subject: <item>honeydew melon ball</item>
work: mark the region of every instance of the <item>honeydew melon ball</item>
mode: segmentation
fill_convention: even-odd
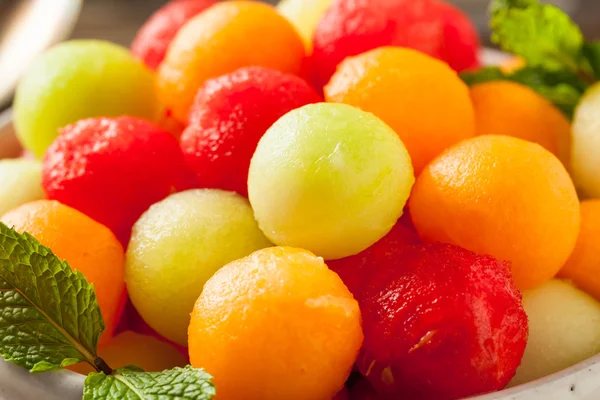
[[[0,216],[17,207],[28,202],[38,200],[45,198],[45,194],[42,188],[41,181],[41,162],[34,160],[21,158],[19,159],[10,159],[0,160]]]
[[[312,43],[314,32],[322,16],[333,2],[333,0],[282,0],[277,6],[279,13],[286,17],[294,26],[302,38],[308,50],[312,50]]]
[[[274,244],[304,248],[326,259],[336,259],[359,253],[387,234],[401,215],[414,181],[414,176],[410,156],[396,132],[372,114],[344,104],[319,103],[305,106],[290,112],[277,121],[265,134],[260,141],[251,162],[248,185],[250,201],[260,228]]]
[[[146,323],[161,335],[183,346],[187,346],[187,333],[191,311],[207,280],[219,269],[230,262],[248,255],[271,244],[258,227],[247,199],[235,193],[212,189],[197,189],[174,194],[154,205],[135,223],[126,255],[125,276],[129,295],[133,304]]]
[[[600,83],[591,87],[582,98],[575,112],[572,129],[572,152],[571,159],[573,180],[579,192],[583,197],[590,198],[600,198]]]
[[[511,385],[523,384],[565,369],[600,353],[600,303],[589,295],[567,282],[554,279],[535,289],[524,292],[523,299],[523,305],[529,320],[529,336],[527,345],[521,365],[512,381]]]
[[[21,80],[16,91],[14,103],[14,121],[17,135],[24,147],[39,158],[59,133],[60,128],[84,118],[129,115],[151,120],[157,119],[161,109],[155,93],[154,75],[142,62],[138,60],[124,47],[107,42],[95,40],[71,40],[53,47],[37,59]]]

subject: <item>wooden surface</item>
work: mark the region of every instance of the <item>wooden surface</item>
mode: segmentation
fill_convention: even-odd
[[[152,12],[166,2],[166,0],[84,0],[85,2],[81,17],[73,36],[79,38],[100,38],[110,40],[125,45],[129,45],[137,29]],[[587,37],[600,39],[600,0],[553,0],[547,1],[558,5],[572,15],[582,27]],[[488,0],[450,0],[471,15],[482,33],[482,37],[486,40],[489,36],[487,25],[487,16],[486,12]],[[278,0],[270,0],[269,3],[276,3]]]

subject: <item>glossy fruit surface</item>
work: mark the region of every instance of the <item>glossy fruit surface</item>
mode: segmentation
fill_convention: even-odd
[[[420,173],[426,164],[448,147],[475,134],[475,120],[468,89],[456,73],[444,63],[414,50],[394,47],[383,47],[349,58],[342,62],[324,90],[327,101],[348,104],[373,113],[389,125],[400,137],[410,154],[416,174]],[[435,109],[435,118],[430,114]]]
[[[75,208],[112,229],[123,243],[127,242],[132,225],[149,206],[176,191],[190,187],[192,180],[177,141],[171,134],[146,121],[130,117],[98,118],[82,120],[65,128],[46,153],[43,164],[43,187],[49,197]]]
[[[196,174],[198,185],[205,188],[215,188],[235,191],[247,197],[248,167],[259,140],[271,125],[288,112],[305,105],[322,101],[319,95],[302,78],[263,67],[247,67],[208,81],[203,85],[196,96],[195,103],[190,112],[190,124],[181,138],[181,146],[189,166]]]
[[[559,277],[572,281],[577,286],[600,301],[600,247],[598,244],[598,237],[600,237],[600,200],[586,200],[581,202],[580,206],[581,212],[581,227],[575,248],[567,261],[560,271]]]
[[[408,245],[413,245],[421,242],[414,229],[399,221],[395,225],[389,233],[370,247],[356,255],[336,260],[331,260],[327,262],[328,266],[340,276],[355,298],[360,299],[362,295],[362,291],[366,288],[366,283],[367,277],[378,269],[388,267],[390,255],[396,253],[401,255],[401,249]]]
[[[0,216],[16,207],[28,202],[43,199],[45,196],[41,183],[41,163],[36,160],[22,158],[18,159],[10,159],[0,160]]]
[[[569,120],[552,104],[528,87],[514,82],[506,81],[495,81],[472,86],[470,92],[474,107],[476,120],[476,130],[478,135],[491,134],[512,136],[539,144],[557,156],[565,165],[569,166],[571,139],[571,128]]]
[[[107,42],[92,40],[72,40],[60,44],[49,50],[38,59],[19,82],[14,101],[14,122],[17,134],[22,145],[40,158],[48,147],[58,135],[61,128],[84,118],[129,115],[155,121],[161,111],[155,90],[155,82],[153,74],[138,60],[133,57],[126,48]]]
[[[124,306],[123,297],[125,288],[124,275],[124,251],[118,240],[108,228],[76,210],[56,201],[46,200],[40,200],[25,204],[3,215],[0,221],[20,232],[26,232],[33,236],[44,245],[50,248],[55,255],[67,261],[72,268],[81,272],[94,287],[106,327],[99,344],[106,344],[111,338]]]
[[[600,304],[590,296],[566,282],[558,280],[552,280],[537,288],[523,294],[523,304],[529,320],[530,332],[528,343],[522,362],[511,384],[516,385],[532,381],[562,370],[596,355],[600,352]]]
[[[232,262],[217,272],[207,283],[194,308],[189,329],[189,347],[192,366],[207,368],[213,376],[217,391],[225,399],[272,400],[290,399],[297,400],[330,400],[341,390],[355,360],[362,342],[361,318],[358,304],[336,274],[327,268],[323,260],[304,250],[279,247],[274,247],[256,252],[245,258]]]
[[[521,304],[521,295],[512,282],[508,265],[488,256],[481,256],[455,246],[442,244],[427,244],[407,247],[402,250],[388,253],[385,265],[371,273],[359,301],[363,317],[365,340],[357,364],[360,371],[379,392],[393,398],[424,399],[457,399],[502,389],[514,375],[524,351],[527,338],[527,318]]]
[[[277,8],[280,13],[290,20],[299,33],[303,40],[308,51],[312,51],[312,43],[315,30],[320,19],[334,0],[283,0],[278,3]]]
[[[145,321],[160,334],[180,345],[186,346],[190,312],[206,281],[219,269],[231,261],[248,255],[256,250],[270,246],[269,242],[258,228],[247,200],[235,193],[216,190],[200,189],[177,193],[152,206],[135,224],[130,243],[127,250],[126,279],[129,294],[133,304]]]
[[[217,77],[247,66],[263,66],[289,73],[299,73],[304,62],[305,52],[303,42],[292,25],[271,6],[259,2],[234,0],[219,3],[188,21],[179,31],[169,47],[164,60],[158,70],[158,96],[180,122],[186,122],[197,91],[207,79]]]
[[[441,11],[434,0],[334,0],[318,23],[314,36],[314,49],[311,58],[314,82],[321,87],[326,84],[335,71],[337,66],[347,57],[357,55],[384,46],[408,47],[438,58],[442,57],[443,33],[444,22]]]
[[[395,132],[373,115],[347,105],[322,103],[305,106],[290,112],[276,122],[262,138],[252,159],[249,174],[249,197],[257,220],[263,232],[275,244],[302,247],[329,260],[356,254],[370,246],[390,231],[400,216],[410,192],[414,179],[409,155]]]
[[[600,151],[600,144],[597,133],[600,122],[600,117],[597,111],[600,106],[600,84],[596,84],[589,89],[581,100],[575,112],[572,129],[572,147],[571,170],[574,180],[579,192],[583,197],[590,198],[600,198],[600,162],[598,155]]]
[[[466,13],[450,3],[444,0],[438,0],[435,5],[442,14],[443,24],[443,34],[442,55],[441,59],[448,63],[450,67],[459,72],[476,69],[480,66],[479,55],[481,48],[480,40],[477,28]]]
[[[507,136],[485,135],[461,142],[448,150],[427,166],[415,184],[409,204],[412,219],[421,238],[427,241],[437,241],[455,244],[480,254],[489,254],[500,260],[506,260],[512,262],[512,272],[517,287],[522,290],[536,287],[556,275],[573,250],[579,232],[580,220],[579,202],[572,182],[565,168],[557,158],[539,145]]]
[[[169,45],[179,30],[187,21],[207,8],[215,4],[215,0],[172,0],[156,11],[142,26],[138,31],[131,45],[131,50],[134,55],[145,63],[151,70],[156,70],[164,58]]]

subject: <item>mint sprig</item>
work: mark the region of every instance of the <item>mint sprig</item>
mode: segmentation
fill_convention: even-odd
[[[551,102],[567,116],[571,118],[577,105],[585,91],[600,78],[600,43],[586,43],[580,29],[567,14],[555,6],[541,3],[537,0],[491,0],[490,5],[492,39],[502,50],[521,57],[527,66],[513,72],[505,72],[495,67],[484,68],[478,71],[462,73],[461,77],[469,85],[498,80],[509,80],[528,86]]]
[[[159,373],[152,373],[144,372],[134,367],[129,367],[117,370],[113,374],[108,376],[103,373],[93,373],[88,376],[85,382],[83,400],[103,400],[116,399],[139,400],[210,400],[217,394],[211,382],[212,377],[202,370],[188,366],[184,368],[177,368]]]
[[[93,365],[97,357],[96,351],[99,338],[105,327],[93,288],[81,273],[73,270],[48,249],[27,233],[21,235],[0,222],[0,339],[0,356],[34,372],[51,370],[81,362],[87,362]]]
[[[584,41],[582,32],[569,16],[557,7],[532,0],[492,0],[490,7],[491,15],[492,41],[497,44],[505,51],[521,56],[530,67],[541,67],[550,71],[563,70],[578,71],[581,65],[582,56],[581,51]]]
[[[97,353],[97,347],[100,336],[105,327],[94,289],[80,272],[72,270],[68,263],[60,259],[28,233],[20,234],[0,222],[0,356],[33,372],[47,371],[81,362],[88,362],[99,372],[88,375],[84,385],[83,400],[169,400],[209,400],[215,396],[215,389],[211,381],[211,376],[202,370],[190,366],[156,373],[148,373],[134,366],[113,371]]]

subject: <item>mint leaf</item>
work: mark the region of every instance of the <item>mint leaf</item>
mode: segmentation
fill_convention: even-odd
[[[503,50],[523,57],[528,65],[532,67],[542,67],[548,70],[557,70],[566,69],[574,72],[579,70],[582,61],[581,52],[584,39],[581,31],[568,15],[558,8],[552,5],[542,5],[538,1],[528,0],[492,0],[490,8],[492,16],[490,25],[492,29],[492,41],[500,46]]]
[[[94,363],[97,345],[101,333],[105,327],[93,288],[80,272],[74,272],[66,262],[61,260],[29,234],[19,234],[0,222],[0,356],[33,372],[38,372],[51,370],[83,361]]]
[[[478,71],[461,73],[461,78],[470,86],[491,81],[506,80],[516,82],[528,86],[542,96],[552,103],[564,113],[567,117],[571,118],[579,101],[586,89],[587,85],[581,81],[579,77],[573,73],[568,71],[548,71],[542,68],[538,68],[527,66],[509,74],[503,73],[501,69],[497,67],[490,67],[484,68]]]
[[[589,64],[590,67],[594,74],[596,79],[600,79],[600,42],[594,42],[590,43],[586,43],[583,48],[583,54]]]
[[[106,375],[102,373],[93,373],[88,376],[85,382],[83,400],[118,400],[122,399],[131,400],[209,400],[214,398],[216,391],[211,381],[212,377],[203,370],[188,366],[184,368],[177,368],[160,372],[143,372],[135,367],[128,367],[114,371],[112,375]]]

